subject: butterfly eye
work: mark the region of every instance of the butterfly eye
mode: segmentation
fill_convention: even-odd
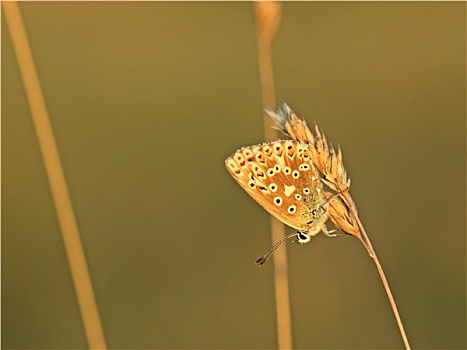
[[[309,234],[302,232],[297,232],[296,235],[298,239],[296,242],[299,244],[303,244],[307,243],[311,240],[311,236]]]

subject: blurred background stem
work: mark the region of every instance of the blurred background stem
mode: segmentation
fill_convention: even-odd
[[[53,199],[65,247],[83,321],[89,347],[93,349],[105,349],[106,345],[92,285],[69,193],[53,132],[44,98],[32,55],[18,4],[14,1],[9,1],[2,4],[8,28],[10,32],[32,117]]]
[[[275,108],[275,93],[272,62],[271,45],[273,39],[280,21],[282,4],[279,2],[274,2],[260,1],[253,4],[255,12],[258,55],[260,79],[262,92],[262,99],[263,109],[270,108]],[[292,347],[290,304],[288,279],[287,260],[286,250],[285,247],[277,250],[273,256],[274,262],[274,278],[276,302],[276,310],[278,345],[278,349],[291,349]],[[271,227],[271,237],[273,243],[278,241],[285,236],[285,225],[270,215]],[[272,141],[277,138],[277,131],[270,127],[269,117],[263,111],[264,123],[264,131],[266,141]]]

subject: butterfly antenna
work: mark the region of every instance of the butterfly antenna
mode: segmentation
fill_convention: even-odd
[[[270,250],[264,255],[258,259],[255,263],[260,267],[261,266],[271,257],[274,252],[282,243],[288,239],[292,238],[297,236],[297,232],[294,233],[284,237],[274,244]]]

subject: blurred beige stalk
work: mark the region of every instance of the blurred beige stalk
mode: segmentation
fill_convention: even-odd
[[[45,102],[22,20],[18,5],[14,0],[2,3],[6,20],[11,36],[32,116],[36,132],[55,206],[62,234],[76,292],[88,342],[90,349],[105,349],[106,345],[94,295],[93,289],[70,198],[58,151],[49,118]]]
[[[262,92],[262,97],[263,109],[270,108],[275,106],[275,94],[272,64],[271,49],[271,44],[280,22],[282,4],[280,2],[268,1],[254,2],[256,25],[256,29],[258,53],[259,69]],[[286,249],[279,249],[274,256],[274,276],[276,303],[277,331],[279,349],[292,349],[290,305]],[[271,228],[272,242],[276,242],[285,236],[285,226],[278,220],[270,216]],[[277,132],[270,127],[270,121],[265,112],[264,117],[264,131],[266,140],[271,141],[277,138]]]
[[[254,2],[256,21],[256,27],[259,67],[260,79],[262,91],[262,95],[263,109],[275,107],[275,91],[273,74],[271,50],[271,44],[280,22],[282,5],[281,2],[267,1]],[[265,112],[264,115],[264,129],[266,141],[272,141],[277,138],[277,132],[269,127],[270,121]]]

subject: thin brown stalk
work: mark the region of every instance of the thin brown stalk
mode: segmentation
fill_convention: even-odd
[[[255,2],[254,5],[256,20],[256,28],[260,79],[262,91],[262,97],[263,109],[269,108],[275,105],[275,94],[272,63],[271,48],[272,41],[280,21],[281,11],[281,3],[264,1],[266,2]],[[277,251],[274,257],[274,278],[276,301],[278,349],[292,349],[292,342],[289,289],[288,280],[287,257],[285,248]],[[271,216],[271,230],[272,242],[276,242],[285,236],[285,226],[278,220]],[[264,124],[265,140],[271,141],[277,138],[277,132],[270,127],[270,122],[265,113],[264,118]]]
[[[305,122],[299,118],[285,103],[277,112],[269,111],[269,114],[273,121],[273,127],[283,132],[291,138],[309,146],[311,157],[314,164],[323,176],[322,181],[332,190],[338,194],[332,197],[332,192],[326,192],[327,198],[331,197],[329,204],[329,219],[335,227],[346,233],[354,236],[360,240],[375,264],[386,292],[404,343],[406,349],[411,349],[392,293],[382,267],[358,215],[357,208],[349,192],[350,184],[350,180],[347,176],[343,163],[342,154],[340,148],[336,151],[327,141],[322,131],[316,125],[315,130],[315,134],[312,134]]]
[[[368,252],[370,256],[373,260],[376,266],[384,287],[386,292],[398,326],[406,349],[410,349],[410,345],[399,313],[394,298],[390,289],[389,284],[386,277],[382,267],[369,239],[363,226],[357,214],[355,218],[357,220],[362,236],[362,244],[366,247]]]
[[[16,54],[19,67],[25,89],[41,151],[61,230],[83,321],[89,346],[93,349],[105,349],[106,345],[94,295],[91,281],[79,233],[57,147],[50,122],[44,98],[19,9],[18,4],[12,0],[2,4]]]

